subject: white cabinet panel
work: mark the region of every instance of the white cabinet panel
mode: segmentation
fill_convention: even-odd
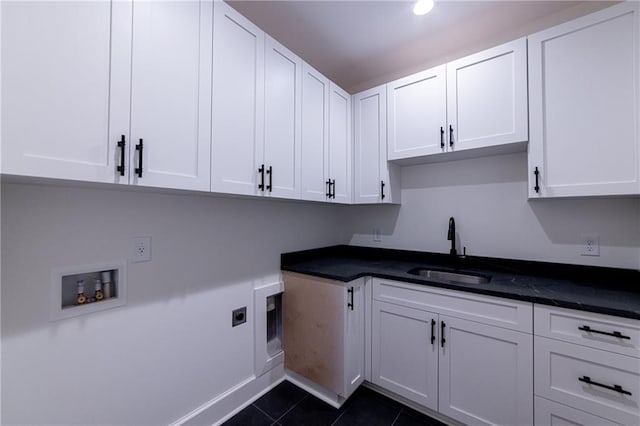
[[[452,62],[447,64],[447,100],[449,132],[449,151],[484,147],[517,142],[525,142],[528,138],[527,93],[527,46],[525,37]]]
[[[348,283],[346,295],[346,303],[347,309],[345,317],[345,330],[344,334],[345,338],[344,395],[347,396],[352,394],[364,380],[365,372],[365,309],[364,284],[361,279],[352,283]]]
[[[2,2],[2,173],[101,182],[120,182],[120,176],[115,174],[119,158],[117,142],[129,133],[129,107],[131,20],[131,1],[106,2]]]
[[[372,312],[372,382],[426,407],[437,410],[438,404],[438,339],[436,326],[438,314],[412,309],[374,300]]]
[[[442,65],[392,82],[387,84],[388,118],[388,159],[393,160],[414,157],[443,152],[445,148],[446,106],[446,66]]]
[[[375,203],[400,203],[400,187],[398,166],[387,162],[387,116],[386,85],[378,87],[362,92],[353,96],[354,156],[354,203],[358,204]]]
[[[531,425],[533,421],[533,339],[532,335],[451,317],[440,315],[441,345],[440,349],[439,412],[467,424],[482,425]]]
[[[529,36],[529,84],[530,100],[529,197],[535,197],[635,194],[640,192],[639,90],[640,66],[639,4],[635,1],[621,4]]]
[[[214,2],[213,69],[213,85],[211,191],[251,195],[258,194],[258,168],[263,157],[264,119],[264,32],[223,2]]]
[[[213,6],[210,1],[151,2],[134,2],[133,9],[133,49],[131,115],[131,132],[130,157],[133,161],[129,169],[131,182],[138,185],[209,191],[210,184],[211,102],[211,67]],[[137,167],[140,153],[134,149],[143,140],[143,168],[141,177],[132,170]]]
[[[583,411],[577,410],[567,406],[553,402],[541,397],[535,397],[535,426],[619,426],[619,424],[594,416]]]
[[[331,180],[332,190],[332,200],[341,203],[351,203],[352,171],[351,157],[352,151],[351,116],[351,96],[347,93],[331,82],[329,96],[329,131],[328,154],[328,168],[327,177]]]
[[[624,424],[640,424],[640,361],[635,358],[573,344],[540,337],[535,337],[535,391],[537,395],[559,402],[610,420]],[[614,389],[619,385],[619,390]]]
[[[301,148],[301,94],[302,60],[267,35],[265,50],[265,124],[264,163],[269,172],[268,181],[270,188],[264,194],[278,197],[293,198],[299,198],[301,189],[300,178]]]
[[[303,62],[302,91],[302,131],[301,166],[302,199],[322,201],[327,200],[328,185],[325,179],[325,174],[328,167],[328,150],[324,149],[328,145],[329,133],[329,80],[307,64]]]

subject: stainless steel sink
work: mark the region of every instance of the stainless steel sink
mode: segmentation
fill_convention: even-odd
[[[410,271],[407,273],[427,278],[432,278],[437,280],[441,280],[459,283],[470,284],[482,284],[489,283],[492,277],[488,276],[464,273],[452,272],[436,270],[421,268],[417,268]]]

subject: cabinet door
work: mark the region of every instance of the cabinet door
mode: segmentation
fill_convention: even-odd
[[[302,199],[322,201],[327,200],[328,188],[325,176],[328,160],[328,150],[324,149],[328,145],[329,129],[329,80],[306,63],[303,63],[302,90],[302,131],[301,166]]]
[[[640,193],[639,91],[640,69],[639,2],[627,2],[529,36],[529,92],[530,100],[529,197],[539,197],[632,194]]]
[[[446,106],[446,66],[442,65],[395,81],[387,84],[388,118],[388,160],[408,158],[443,152],[445,148]]]
[[[466,424],[483,425],[532,425],[533,418],[533,335],[440,315],[440,326],[442,343],[440,349],[439,412]]]
[[[570,407],[565,405],[556,403],[541,397],[535,397],[535,425],[540,426],[619,426],[619,424],[604,419]]]
[[[263,162],[264,110],[264,33],[257,27],[225,3],[220,1],[214,2],[213,59],[213,87],[211,185],[211,191],[239,194],[258,194],[258,169]]]
[[[438,318],[437,314],[399,306],[374,300],[372,312],[372,382],[419,404],[434,410],[438,410],[438,330],[436,326]]]
[[[449,139],[447,149],[451,151],[527,141],[528,137],[527,94],[527,47],[525,37],[466,57],[447,64],[447,115],[449,127],[446,132]]]
[[[210,187],[211,97],[211,68],[213,5],[209,0],[196,1],[166,2],[135,2],[133,6],[133,46],[131,116],[131,183],[139,185],[208,191]],[[139,166],[139,153],[134,149],[143,140],[142,178],[132,170]]]
[[[380,86],[355,95],[354,96],[354,198],[355,204],[377,203],[382,201],[382,184],[381,167],[383,157],[386,161],[386,86]]]
[[[120,163],[120,151],[116,143],[123,138],[128,144],[129,126],[129,103],[131,40],[131,1],[98,2],[2,2],[2,173],[101,182],[128,182],[127,176],[121,177],[116,168]]]
[[[300,181],[301,145],[301,94],[302,60],[267,35],[265,53],[265,139],[264,146],[265,158],[264,162],[268,172],[266,194],[278,197],[291,198],[299,198],[301,189]]]
[[[347,93],[331,82],[329,97],[329,131],[328,154],[328,178],[332,180],[333,201],[341,203],[351,203],[352,175],[351,164],[352,146],[351,123],[351,96]]]
[[[342,305],[346,307],[345,322],[345,351],[344,390],[341,396],[348,398],[364,380],[364,371],[365,349],[364,339],[365,325],[365,307],[364,286],[362,282],[349,283],[345,289],[345,301]]]

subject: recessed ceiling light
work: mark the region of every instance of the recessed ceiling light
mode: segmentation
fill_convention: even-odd
[[[414,6],[413,10],[414,14],[419,16],[424,15],[431,11],[434,6],[434,0],[417,0],[416,4]]]

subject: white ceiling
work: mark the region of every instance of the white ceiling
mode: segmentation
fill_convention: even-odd
[[[353,93],[417,71],[527,34],[610,5],[607,1],[466,1],[438,0],[432,12],[422,17],[415,16],[412,12],[413,2],[404,0],[385,1],[367,0],[338,1],[320,0],[276,1],[270,0],[226,0],[236,9],[276,39],[346,90]]]

